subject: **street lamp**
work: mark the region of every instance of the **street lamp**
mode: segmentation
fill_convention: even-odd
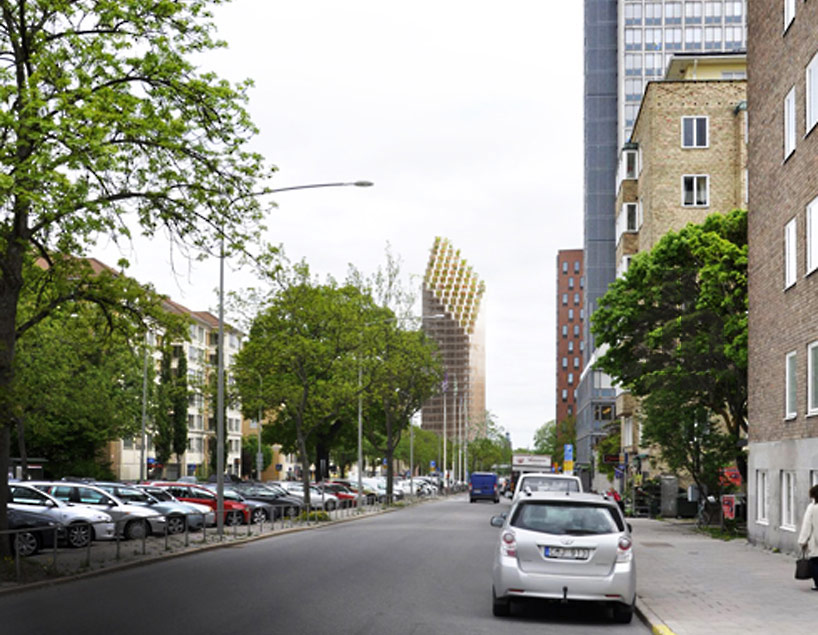
[[[257,370],[256,370],[259,380],[259,399],[257,425],[257,453],[256,460],[257,478],[260,483],[263,469],[263,456],[261,442],[262,416],[263,384],[263,379],[261,373]]]
[[[220,243],[219,274],[218,346],[217,361],[217,492],[217,529],[220,540],[223,536],[224,526],[224,427],[224,262],[225,258],[224,241],[224,231],[222,231]],[[336,182],[300,185],[271,189],[265,193],[275,193],[294,190],[352,186],[357,187],[370,187],[374,183],[362,180],[351,182]]]
[[[358,362],[358,466],[357,464],[358,477],[357,508],[361,510],[363,484],[362,479],[363,464],[362,447],[362,366],[359,351]],[[363,328],[377,324],[395,322],[408,319],[415,319],[414,316],[394,316],[392,317],[363,324],[361,328],[361,344],[363,341]],[[420,317],[421,321],[425,319],[439,319],[447,316],[444,314],[433,314]]]

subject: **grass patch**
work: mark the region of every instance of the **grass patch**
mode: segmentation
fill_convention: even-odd
[[[303,522],[325,522],[330,521],[330,517],[328,513],[324,511],[313,511],[309,512],[303,512],[299,515],[298,519]]]

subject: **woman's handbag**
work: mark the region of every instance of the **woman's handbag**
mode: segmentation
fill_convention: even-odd
[[[812,579],[810,561],[806,556],[806,550],[802,548],[802,553],[800,558],[798,558],[796,562],[795,579],[801,580]]]

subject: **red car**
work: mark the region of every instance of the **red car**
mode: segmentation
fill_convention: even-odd
[[[327,493],[332,494],[338,498],[343,507],[348,507],[357,505],[357,494],[340,483],[325,482],[313,484],[318,488],[323,490]]]
[[[216,511],[217,507],[217,496],[215,492],[199,485],[190,483],[176,482],[153,481],[147,484],[165,488],[169,493],[180,501],[204,504]],[[248,506],[242,503],[224,499],[224,521],[226,525],[248,524],[250,520],[250,511]]]

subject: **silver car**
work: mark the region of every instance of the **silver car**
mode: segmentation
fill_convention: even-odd
[[[12,483],[10,489],[9,508],[43,513],[49,516],[53,520],[65,526],[65,542],[71,547],[78,548],[87,546],[90,540],[111,540],[115,538],[115,526],[111,516],[104,512],[63,502],[36,488],[24,483]]]
[[[165,516],[166,520],[167,533],[173,535],[183,533],[187,524],[187,529],[196,531],[202,528],[204,516],[187,504],[177,501],[171,497],[167,500],[160,500],[152,494],[139,487],[112,482],[94,482],[96,486],[115,496],[120,500],[126,503],[148,507]]]
[[[127,539],[140,539],[149,534],[164,535],[165,531],[165,516],[150,508],[126,503],[115,496],[93,485],[87,483],[61,482],[37,482],[31,483],[36,487],[65,502],[81,505],[102,511],[110,515],[117,524],[119,532]]]
[[[527,492],[513,504],[509,513],[491,518],[491,525],[501,528],[493,564],[492,579],[493,610],[494,616],[506,616],[510,614],[512,600],[533,599],[560,601],[589,601],[605,603],[612,607],[614,620],[623,623],[630,622],[633,614],[636,590],[636,570],[630,530],[616,502],[601,495],[569,492]]]

